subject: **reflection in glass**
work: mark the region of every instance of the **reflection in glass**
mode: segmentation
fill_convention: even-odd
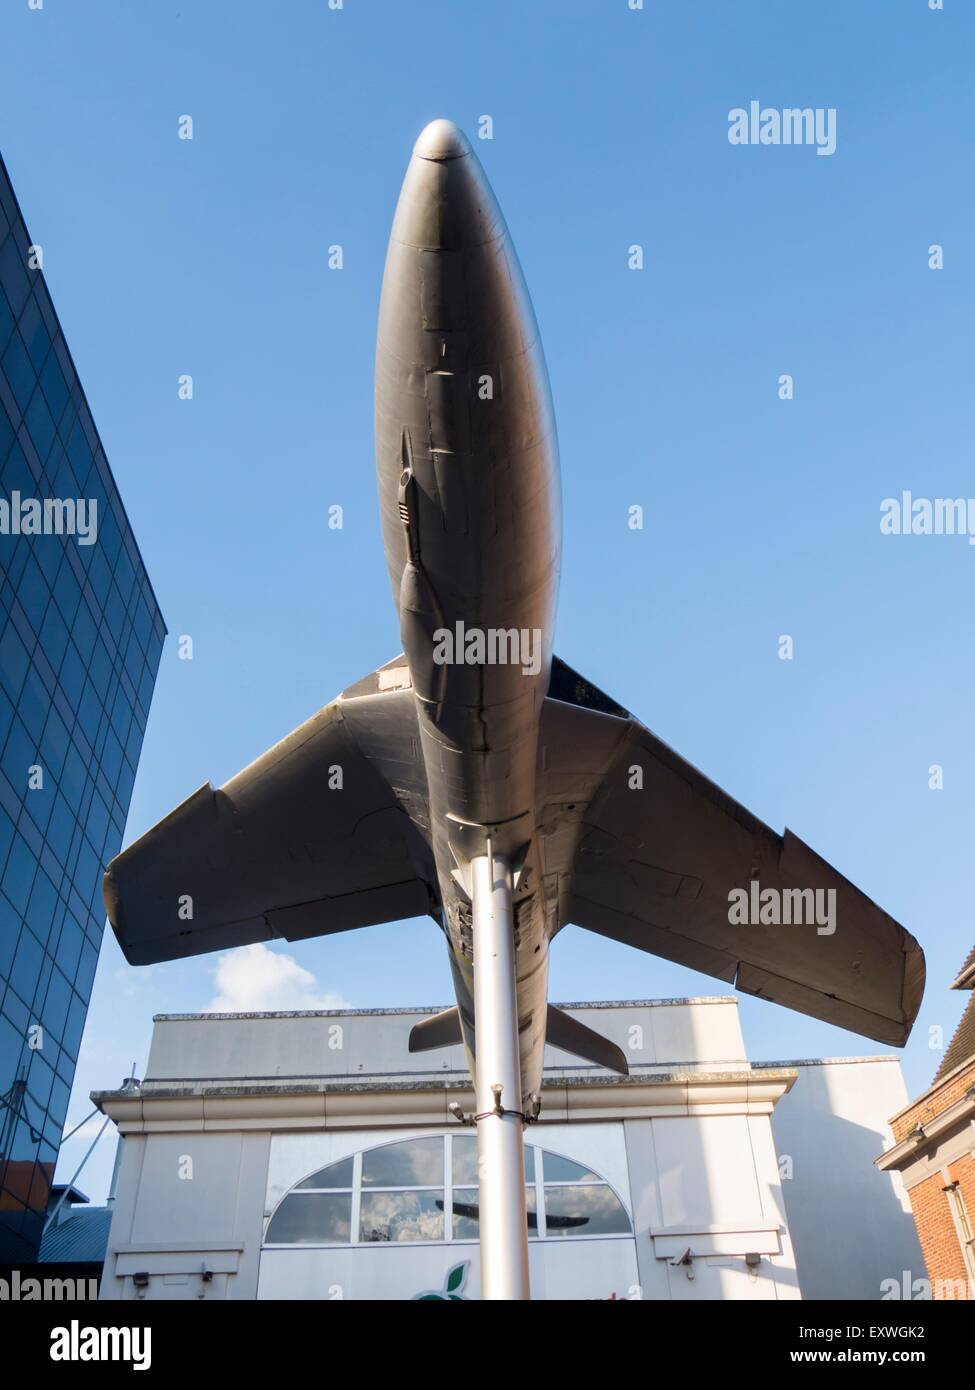
[[[360,1240],[364,1242],[390,1242],[441,1241],[445,1239],[444,1220],[444,1193],[440,1191],[363,1192],[361,1197]]]
[[[631,1232],[631,1228],[628,1216],[612,1189],[605,1185],[545,1187],[546,1233],[547,1237],[566,1236],[622,1234]]]
[[[544,1176],[545,1182],[602,1182],[601,1176],[579,1164],[557,1154],[545,1150],[544,1155]]]
[[[338,1189],[351,1188],[353,1184],[353,1158],[350,1157],[319,1170],[297,1185],[296,1190],[309,1189]]]
[[[443,1187],[444,1136],[407,1140],[361,1153],[361,1187],[356,1184],[354,1155],[330,1164],[302,1180],[280,1205],[270,1223],[265,1242],[280,1245],[430,1242],[476,1240],[479,1234],[480,1195],[477,1183],[477,1140],[473,1135],[451,1135],[453,1184],[450,1204]],[[628,1214],[611,1187],[594,1171],[559,1155],[526,1147],[526,1205],[528,1234],[532,1239],[625,1235],[633,1233]],[[535,1174],[545,1178],[545,1220],[542,1225],[537,1211]],[[360,1197],[358,1233],[351,1226],[354,1185]]]
[[[351,1193],[306,1193],[286,1197],[272,1217],[265,1240],[269,1244],[290,1244],[349,1243],[351,1234]]]
[[[363,1154],[362,1165],[362,1187],[442,1186],[444,1171],[442,1137],[406,1141],[373,1149]]]
[[[452,1238],[457,1240],[464,1239],[477,1239],[479,1234],[479,1194],[477,1188],[453,1188]],[[534,1186],[528,1186],[526,1192],[527,1228],[529,1236],[537,1236],[538,1226],[536,1204],[536,1190]]]
[[[452,1181],[454,1185],[478,1185],[478,1171],[477,1158],[478,1150],[476,1137],[454,1134],[452,1138],[453,1149],[452,1164]],[[534,1147],[527,1144],[524,1148],[525,1162],[525,1183],[533,1183],[535,1179],[535,1170]]]

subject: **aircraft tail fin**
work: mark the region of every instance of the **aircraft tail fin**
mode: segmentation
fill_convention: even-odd
[[[623,1075],[629,1075],[627,1060],[621,1048],[554,1005],[548,1004],[546,1041],[551,1045],[582,1059]]]
[[[459,1011],[456,1006],[431,1016],[414,1025],[410,1033],[408,1047],[409,1053],[416,1053],[450,1046],[461,1045],[463,1041]]]

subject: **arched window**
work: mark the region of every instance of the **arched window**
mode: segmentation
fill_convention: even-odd
[[[282,1246],[471,1241],[479,1236],[479,1204],[477,1178],[477,1141],[474,1135],[453,1133],[394,1142],[360,1152],[310,1174],[286,1194],[269,1220],[264,1244]],[[527,1220],[529,1239],[585,1238],[632,1235],[631,1221],[619,1197],[602,1176],[574,1160],[533,1145],[524,1146]]]

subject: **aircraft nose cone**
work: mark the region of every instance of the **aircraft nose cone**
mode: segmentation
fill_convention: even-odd
[[[414,153],[417,157],[438,162],[462,157],[471,153],[471,147],[465,135],[455,123],[448,119],[436,119],[428,124],[420,134],[414,147]]]
[[[459,251],[486,244],[504,233],[504,223],[474,149],[457,125],[445,118],[427,124],[417,140],[405,176],[392,229],[392,240],[416,248],[431,250]]]

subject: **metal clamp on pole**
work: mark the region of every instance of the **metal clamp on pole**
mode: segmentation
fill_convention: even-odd
[[[515,1115],[522,1120],[522,1123],[528,1123],[531,1118],[521,1111],[505,1109],[501,1104],[501,1096],[503,1092],[503,1086],[499,1083],[494,1083],[491,1087],[491,1091],[494,1096],[495,1103],[492,1109],[475,1115],[472,1120],[475,1124],[484,1119],[494,1116],[503,1117],[509,1115]]]

